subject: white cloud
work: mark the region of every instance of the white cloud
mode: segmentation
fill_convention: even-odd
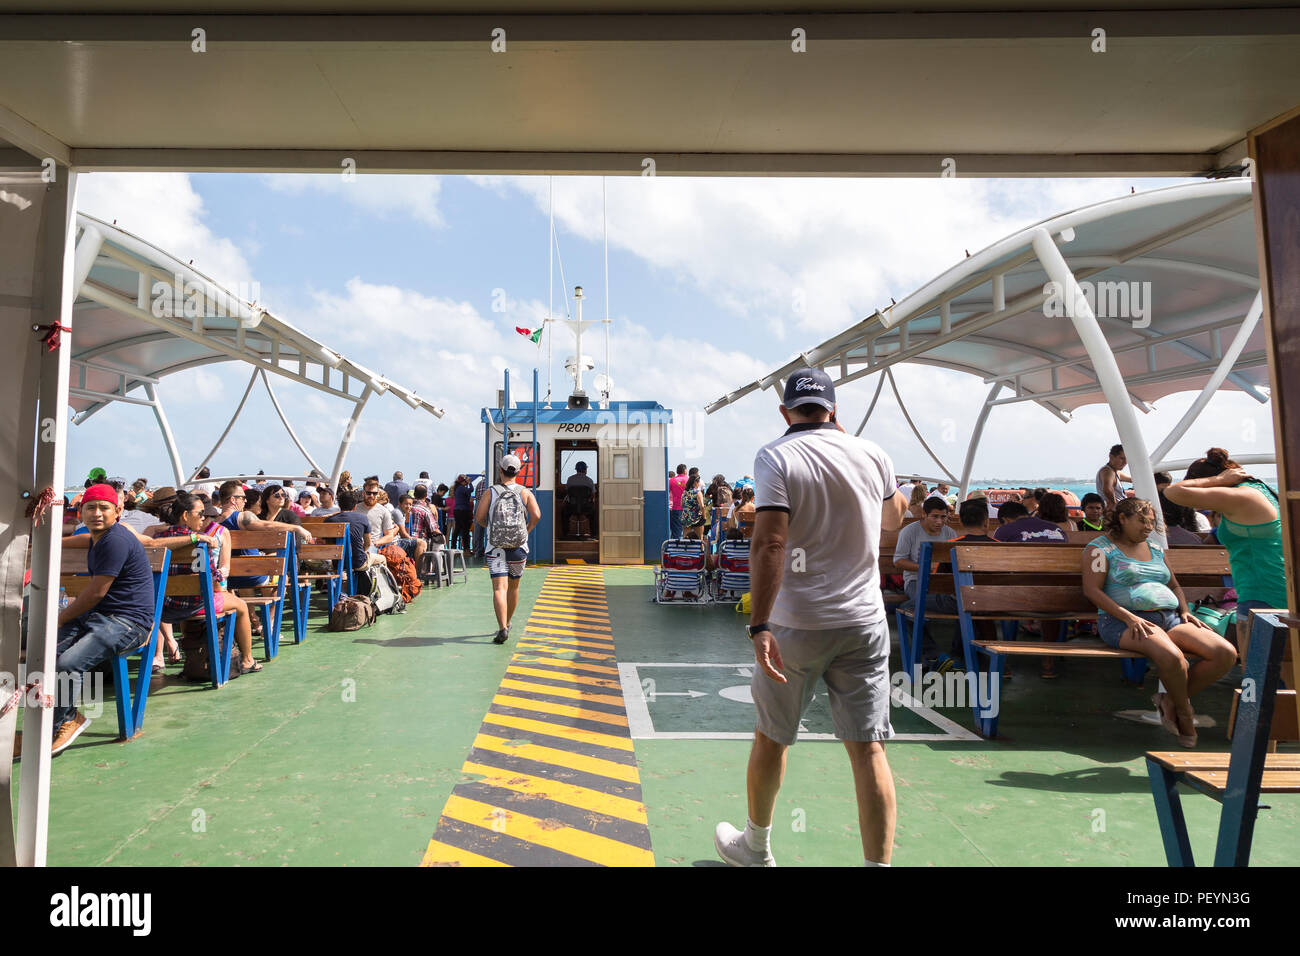
[[[977,250],[1022,227],[1066,209],[1128,193],[1130,183],[1120,180],[1067,180],[699,179],[625,176],[606,180],[610,246],[627,250],[669,274],[685,276],[705,295],[738,317],[800,347],[864,317],[908,293]],[[556,228],[597,243],[602,235],[601,180],[587,177],[560,177],[554,183]],[[531,197],[541,211],[548,211],[550,183],[543,177],[494,178],[482,185],[498,192],[503,184]]]
[[[170,254],[183,263],[193,262],[193,268],[222,285],[234,288],[240,283],[251,283],[253,279],[245,254],[233,240],[215,236],[204,221],[207,211],[188,174],[180,173],[90,173],[78,175],[77,206],[79,211],[116,225]]]
[[[311,191],[338,198],[367,212],[381,217],[407,216],[434,228],[442,228],[445,223],[438,205],[441,189],[441,178],[436,176],[358,174],[347,180],[340,174],[274,174],[262,177],[262,182],[275,192],[298,194]]]

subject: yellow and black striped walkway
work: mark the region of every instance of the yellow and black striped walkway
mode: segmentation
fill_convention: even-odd
[[[461,773],[473,779],[455,786],[421,863],[427,866],[654,866],[654,861],[637,766],[625,711],[601,568],[572,566],[551,568],[522,634],[511,633],[518,643]]]

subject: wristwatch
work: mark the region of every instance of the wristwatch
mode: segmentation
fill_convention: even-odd
[[[748,625],[746,629],[748,635],[752,640],[758,632],[766,631],[770,632],[771,628],[767,622],[763,622],[755,625]]]

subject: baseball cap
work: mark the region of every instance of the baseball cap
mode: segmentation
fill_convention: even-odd
[[[835,389],[828,374],[818,369],[800,368],[791,373],[785,386],[783,404],[788,409],[807,404],[816,403],[833,412],[835,404]]]
[[[523,466],[520,458],[512,454],[506,454],[501,461],[501,466],[503,470],[512,470],[517,471]]]
[[[93,482],[100,483],[104,482],[107,477],[106,470],[102,467],[93,467],[88,474],[87,479]]]

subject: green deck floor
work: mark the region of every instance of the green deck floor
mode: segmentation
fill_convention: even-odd
[[[305,644],[282,643],[280,656],[261,673],[236,679],[219,691],[170,679],[154,685],[141,738],[118,744],[113,704],[53,767],[49,847],[50,865],[413,865],[419,862],[505,667],[509,649],[491,645],[494,624],[485,572],[472,568],[469,583],[425,592],[407,612],[359,633],[331,634],[312,629]],[[888,748],[900,802],[895,865],[1164,865],[1142,752],[1176,747],[1165,732],[1117,719],[1112,712],[1146,705],[1155,680],[1142,692],[1121,684],[1117,664],[1074,663],[1059,681],[1040,681],[1030,661],[1004,689],[999,741],[898,742]],[[721,818],[743,826],[746,740],[640,739],[635,745],[658,865],[714,864],[711,830]],[[850,865],[861,862],[850,774],[843,748],[835,742],[805,741],[793,748],[775,819],[774,852],[781,865]],[[659,607],[648,602],[651,576],[647,569],[606,569],[605,578],[620,663],[744,663],[750,650],[738,616],[728,608]],[[703,693],[657,698],[650,708],[655,730],[742,731],[753,725],[746,705],[716,692],[748,681],[728,669],[639,669],[663,694]],[[1282,796],[1259,815],[1252,860],[1257,865],[1290,864],[1300,849],[1300,800]],[[1183,801],[1195,851],[1209,859],[1219,805],[1188,791]],[[1229,690],[1219,685],[1198,697],[1198,708],[1220,724],[1201,733],[1201,748],[1221,751]],[[525,574],[518,620],[526,619],[546,569]],[[909,712],[894,719],[899,732],[935,728]],[[969,710],[945,710],[944,715],[969,729]],[[824,730],[815,711],[807,729]]]

